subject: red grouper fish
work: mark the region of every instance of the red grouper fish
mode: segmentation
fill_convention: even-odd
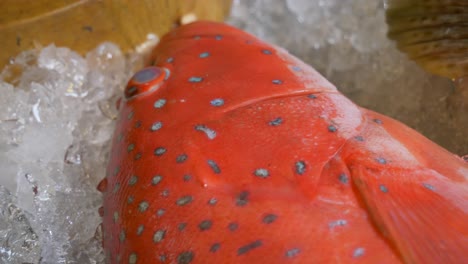
[[[410,128],[390,118],[355,105],[315,70],[278,47],[273,46],[231,26],[212,22],[195,22],[180,27],[165,35],[152,54],[150,66],[136,73],[129,82],[119,108],[120,113],[115,133],[107,176],[97,188],[104,193],[104,204],[100,211],[103,216],[104,248],[108,263],[204,263],[468,263],[468,162],[445,150]]]

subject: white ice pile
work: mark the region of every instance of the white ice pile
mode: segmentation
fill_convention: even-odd
[[[96,190],[97,183],[104,177],[109,148],[108,143],[113,131],[113,120],[116,114],[115,101],[132,71],[130,62],[115,44],[104,43],[83,57],[68,49],[48,46],[40,51],[29,51],[21,54],[2,72],[1,77],[6,82],[0,82],[0,104],[3,108],[0,112],[0,215],[0,263],[103,263],[103,256],[101,251],[98,208],[101,202],[101,196]]]

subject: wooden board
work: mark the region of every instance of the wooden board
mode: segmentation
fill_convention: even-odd
[[[60,0],[0,0],[0,40],[2,47],[0,54],[0,69],[11,59],[22,51],[39,46],[44,46],[54,42],[57,46],[66,46],[83,53],[92,49],[98,44],[104,41],[110,41],[116,43],[125,51],[133,49],[145,40],[148,33],[153,33],[159,36],[170,30],[185,14],[193,13],[200,19],[221,21],[229,12],[232,0]]]

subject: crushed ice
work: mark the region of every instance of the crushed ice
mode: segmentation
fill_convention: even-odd
[[[103,263],[103,257],[100,244],[98,208],[101,202],[101,196],[96,190],[96,185],[105,174],[105,166],[109,149],[108,143],[113,131],[113,118],[116,114],[115,101],[133,70],[133,61],[126,58],[115,44],[104,43],[83,57],[67,48],[48,46],[40,51],[27,51],[15,58],[2,72],[0,104],[4,110],[0,112],[0,186],[0,263]]]

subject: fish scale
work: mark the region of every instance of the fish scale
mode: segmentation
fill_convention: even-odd
[[[357,106],[338,92],[336,88],[314,70],[280,48],[269,45],[248,34],[226,25],[209,22],[196,22],[177,29],[166,35],[152,53],[151,66],[135,74],[127,86],[116,127],[107,175],[97,188],[104,193],[103,217],[104,247],[108,263],[405,263],[456,263],[467,256],[467,214],[468,166],[463,160],[449,153],[399,122]]]

